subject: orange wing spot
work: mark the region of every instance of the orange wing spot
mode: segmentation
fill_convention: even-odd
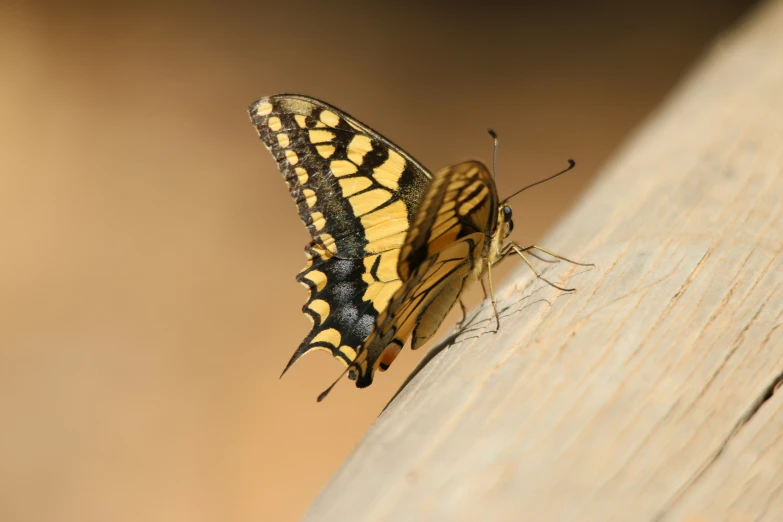
[[[397,357],[401,350],[400,346],[394,343],[387,346],[384,350],[380,356],[378,360],[378,368],[382,371],[387,370],[392,363]]]

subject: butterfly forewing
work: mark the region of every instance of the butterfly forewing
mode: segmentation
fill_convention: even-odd
[[[497,210],[498,198],[493,178],[482,163],[474,161],[467,161],[440,170],[435,175],[412,222],[411,228],[402,249],[398,270],[402,279],[407,280],[411,272],[423,261],[460,238],[475,232],[481,232],[490,237],[494,232],[496,224],[495,214]]]
[[[303,354],[315,349],[327,350],[347,365],[355,359],[356,351],[369,334],[377,316],[386,309],[388,302],[401,285],[397,269],[400,248],[428,184],[430,175],[416,160],[376,132],[336,108],[317,100],[299,95],[277,95],[256,101],[249,109],[250,117],[265,144],[275,158],[298,208],[300,216],[312,236],[312,243],[306,247],[307,264],[296,279],[309,288],[310,294],[302,311],[313,320],[313,328],[293,355],[286,369]]]

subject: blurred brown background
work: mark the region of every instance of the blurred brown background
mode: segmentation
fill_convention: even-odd
[[[303,92],[334,104],[389,136],[432,169],[470,157],[491,159],[490,125],[501,134],[499,186],[502,195],[562,168],[568,156],[578,160],[577,171],[515,199],[516,239],[534,242],[575,199],[613,150],[661,99],[710,41],[750,6],[747,0],[630,3],[622,2],[418,3],[256,2],[238,4],[0,3],[0,424],[0,521],[280,521],[298,519],[423,354],[405,350],[393,367],[365,391],[343,382],[323,404],[314,398],[342,369],[322,352],[302,359],[281,381],[277,377],[310,325],[300,312],[306,293],[293,278],[303,265],[307,235],[274,164],[248,120],[245,108],[258,97],[279,92]]]

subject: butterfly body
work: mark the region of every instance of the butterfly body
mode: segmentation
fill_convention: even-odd
[[[510,207],[499,200],[494,179],[484,164],[469,160],[430,174],[420,163],[384,137],[333,106],[307,96],[285,94],[260,99],[248,111],[263,141],[274,157],[313,241],[305,248],[307,263],[296,279],[311,291],[303,310],[314,326],[292,357],[285,370],[302,355],[314,350],[326,350],[343,363],[359,388],[371,384],[374,371],[387,369],[410,336],[413,349],[429,340],[470,281],[481,278],[510,251],[504,241],[513,226]]]

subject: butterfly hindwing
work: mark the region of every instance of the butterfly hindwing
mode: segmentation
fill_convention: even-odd
[[[442,170],[436,173],[417,211],[402,249],[398,265],[402,285],[395,293],[386,310],[378,316],[371,335],[361,346],[351,367],[359,387],[369,386],[376,369],[385,370],[398,354],[407,338],[413,334],[412,348],[417,348],[432,336],[458,298],[468,277],[477,275],[481,270],[497,226],[498,197],[493,179],[483,164],[476,162],[464,162]]]
[[[307,264],[296,278],[311,291],[302,311],[313,320],[313,328],[293,355],[286,369],[303,354],[316,349],[327,350],[346,364],[352,362],[358,348],[369,334],[376,317],[383,312],[392,296],[401,284],[397,270],[399,253],[414,215],[429,182],[430,175],[416,160],[376,132],[336,108],[315,99],[298,95],[277,95],[256,101],[249,109],[250,117],[265,144],[275,158],[298,208],[300,216],[312,237],[312,243],[306,247]]]

